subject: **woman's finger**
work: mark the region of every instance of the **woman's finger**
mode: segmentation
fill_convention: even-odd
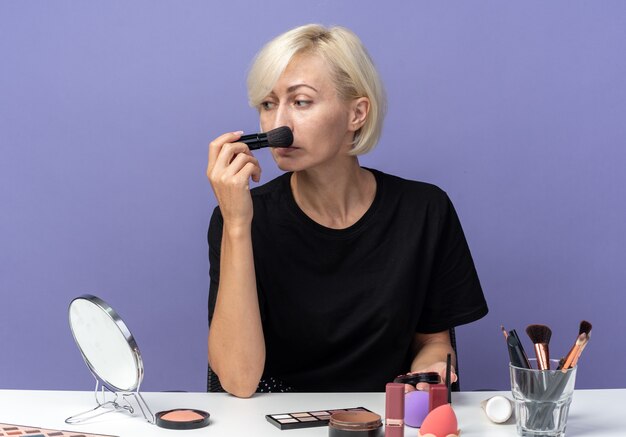
[[[243,143],[236,143],[226,143],[222,145],[220,152],[217,157],[215,162],[214,169],[220,169],[220,171],[226,171],[237,155],[242,154],[245,156],[252,156],[247,146]]]
[[[224,170],[223,174],[228,177],[233,176],[239,172],[248,162],[252,162],[254,164],[258,166],[259,164],[258,160],[252,155],[244,153],[238,153],[233,156],[231,161],[228,165]]]
[[[236,154],[232,161],[225,170],[221,177],[225,180],[232,178],[237,178],[241,184],[243,182],[247,183],[248,178],[252,178],[257,183],[260,179],[261,170],[258,161],[254,156],[243,153]]]
[[[223,134],[213,140],[209,144],[208,162],[207,171],[207,175],[214,165],[220,152],[225,144],[234,142],[240,138],[243,133],[242,131],[236,131]]]
[[[422,382],[416,384],[416,389],[420,391],[429,391],[430,389],[430,384]]]

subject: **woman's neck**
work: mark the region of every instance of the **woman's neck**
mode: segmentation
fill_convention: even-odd
[[[326,227],[334,229],[344,229],[354,224],[362,217],[372,204],[376,193],[376,181],[374,176],[371,172],[360,167],[357,158],[355,157],[337,166],[342,168],[315,168],[293,173],[291,180],[291,187],[295,201],[302,211],[314,221]]]

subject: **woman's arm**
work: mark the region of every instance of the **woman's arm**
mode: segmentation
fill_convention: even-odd
[[[448,330],[440,332],[429,334],[416,333],[413,340],[413,349],[415,355],[411,364],[411,372],[438,372],[443,383],[445,381],[447,355],[451,353],[451,362],[455,364],[456,360],[455,352],[452,347]],[[419,390],[428,390],[429,385],[425,383],[420,383],[415,387]],[[451,371],[451,382],[455,382],[458,379],[453,365]]]
[[[208,358],[210,366],[220,379],[223,389],[237,397],[249,397],[255,392],[263,372],[265,360],[265,346],[258,300],[251,238],[252,204],[249,188],[249,178],[259,181],[260,169],[256,160],[243,143],[228,143],[239,139],[240,133],[224,134],[210,144],[207,174],[218,201],[223,220],[220,261],[219,287],[208,338]]]

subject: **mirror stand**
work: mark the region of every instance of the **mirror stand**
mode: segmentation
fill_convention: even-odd
[[[97,406],[89,410],[76,414],[65,419],[65,423],[70,424],[76,424],[85,422],[94,418],[110,412],[119,411],[134,414],[134,408],[127,398],[133,397],[143,416],[148,423],[155,424],[154,416],[138,389],[133,392],[112,391],[95,376],[96,382],[94,394]],[[106,400],[112,395],[113,399]]]

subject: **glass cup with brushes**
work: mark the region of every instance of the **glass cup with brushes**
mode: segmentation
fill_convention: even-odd
[[[502,328],[506,338],[511,361],[509,365],[512,395],[514,399],[517,430],[521,437],[540,437],[550,436],[561,437],[565,435],[568,414],[574,391],[578,359],[588,340],[591,327],[589,322],[583,321],[575,344],[565,357],[560,360],[550,360],[549,345],[552,334],[551,329],[545,325],[529,325],[526,331],[534,346],[537,359],[528,359],[515,329],[507,332]]]

